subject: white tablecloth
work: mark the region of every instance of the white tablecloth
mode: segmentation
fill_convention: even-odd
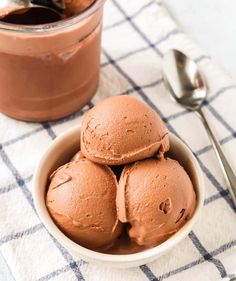
[[[166,12],[161,3],[154,1],[140,0],[134,1],[113,0],[107,1],[103,42],[100,91],[89,104],[80,111],[60,121],[41,124],[16,121],[0,114],[0,169],[1,173],[0,192],[0,250],[9,267],[13,277],[17,280],[97,280],[111,281],[122,280],[197,280],[218,280],[236,271],[236,220],[235,211],[228,193],[225,181],[202,125],[194,114],[186,111],[171,101],[163,86],[161,59],[167,49],[175,47],[181,49],[197,61],[209,84],[209,98],[204,109],[213,129],[232,165],[236,170],[236,134],[235,85],[227,75],[200,49],[184,34]],[[36,164],[47,147],[54,138],[72,126],[80,122],[82,113],[103,97],[127,93],[145,101],[160,114],[170,130],[183,139],[197,156],[205,177],[206,193],[205,205],[200,219],[189,236],[170,252],[152,263],[131,269],[121,270],[108,268],[86,263],[71,254],[49,235],[36,214],[32,197],[32,175]]]

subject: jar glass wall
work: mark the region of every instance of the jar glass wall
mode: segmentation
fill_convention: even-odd
[[[18,119],[29,121],[46,121],[58,119],[70,114],[78,110],[90,100],[97,91],[99,79],[101,39],[103,8],[104,0],[98,0],[84,12],[77,16],[50,24],[34,26],[26,26],[0,23],[0,111],[5,114]]]

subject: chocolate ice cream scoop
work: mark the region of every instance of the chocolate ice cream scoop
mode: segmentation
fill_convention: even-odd
[[[115,240],[120,234],[122,230],[121,223],[118,221],[115,200],[116,196],[117,182],[113,173],[109,167],[96,164],[86,159],[79,159],[79,160],[71,162],[61,167],[51,175],[51,180],[46,197],[46,204],[49,212],[56,225],[70,238],[77,243],[83,246],[94,250],[105,249],[113,244]]]
[[[124,95],[122,96],[116,96],[108,98],[99,103],[85,114],[82,124],[81,133],[81,151],[87,158],[95,162],[110,165],[120,165],[147,158],[152,156],[157,153],[162,154],[169,149],[169,137],[168,132],[164,124],[156,112],[143,102],[129,96]]]
[[[176,161],[169,158],[163,158],[159,159],[150,159],[137,162],[131,165],[126,166],[122,173],[119,183],[117,194],[117,201],[118,217],[121,222],[131,224],[128,231],[130,238],[138,244],[150,247],[158,245],[167,239],[179,229],[192,215],[194,211],[196,203],[196,196],[190,178],[181,165]]]

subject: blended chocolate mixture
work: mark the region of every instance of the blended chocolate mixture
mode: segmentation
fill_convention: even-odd
[[[103,0],[97,0],[101,5],[96,11],[82,20],[75,20],[77,15],[79,15],[92,6],[98,4],[93,0],[66,0],[66,9],[60,16],[47,9],[42,8],[43,12],[42,14],[39,9],[24,9],[19,11],[13,10],[8,13],[2,10],[2,18],[0,22],[0,111],[12,117],[23,120],[32,121],[46,121],[58,119],[74,112],[78,110],[91,99],[97,90],[99,77],[101,36],[103,9]],[[74,17],[74,23],[66,26],[66,22],[72,17]],[[40,31],[38,24],[45,24],[49,25],[43,26]],[[21,31],[14,31],[15,27],[21,27]],[[51,22],[55,27],[50,28]],[[29,25],[30,29],[26,29]]]

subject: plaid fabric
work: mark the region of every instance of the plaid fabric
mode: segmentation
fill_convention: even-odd
[[[202,124],[194,114],[184,110],[170,100],[163,85],[161,70],[161,59],[166,50],[174,47],[186,52],[197,61],[209,84],[209,97],[204,106],[204,110],[211,125],[233,167],[236,168],[236,136],[235,85],[228,76],[183,33],[169,16],[160,2],[143,0],[130,1],[122,0],[109,0],[106,5],[102,57],[100,93],[80,111],[59,121],[40,124],[19,122],[0,114],[1,137],[0,156],[1,180],[0,185],[0,249],[12,273],[13,279],[26,281],[31,280],[102,280],[106,281],[127,280],[131,281],[138,280],[218,280],[236,271],[236,221],[235,210],[228,193],[227,186]],[[198,159],[205,177],[206,189],[205,205],[200,220],[186,239],[171,251],[154,262],[137,268],[121,270],[102,267],[86,263],[71,254],[49,235],[36,214],[32,197],[32,173],[39,158],[54,138],[72,126],[80,122],[82,114],[103,97],[127,93],[145,101],[160,114],[170,130],[188,144]]]

